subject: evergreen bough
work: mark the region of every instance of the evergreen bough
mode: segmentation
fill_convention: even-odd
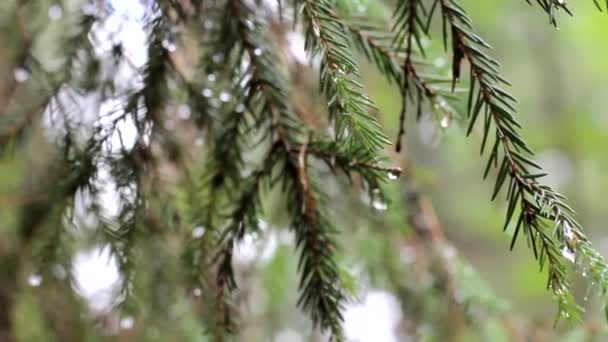
[[[92,30],[112,12],[95,1],[68,13],[72,22],[61,39],[61,66],[49,71],[31,48],[38,38],[38,29],[23,26],[26,13],[45,12],[35,1],[16,1],[14,20],[22,41],[14,62],[19,71],[31,74],[26,84],[45,96],[31,102],[11,106],[8,100],[0,101],[0,150],[4,155],[19,152],[42,114],[51,118],[47,128],[55,149],[43,173],[21,193],[17,234],[13,244],[2,255],[3,272],[8,272],[0,291],[0,305],[7,313],[12,307],[12,294],[19,286],[18,278],[30,257],[42,273],[50,263],[67,264],[72,253],[66,228],[79,225],[74,217],[77,198],[87,198],[86,211],[95,218],[96,240],[109,244],[124,279],[119,302],[128,310],[135,293],[139,251],[159,245],[170,232],[187,224],[190,230],[182,238],[180,263],[189,288],[201,288],[207,303],[201,314],[207,330],[219,341],[239,328],[232,296],[238,286],[232,261],[234,247],[248,234],[262,234],[263,196],[273,190],[280,191],[299,257],[299,306],[332,340],[343,341],[343,313],[350,296],[339,264],[336,237],[343,229],[334,225],[328,211],[328,198],[319,175],[325,170],[344,178],[374,199],[383,199],[382,184],[399,176],[402,169],[391,166],[385,152],[393,148],[381,125],[381,115],[361,84],[356,54],[360,53],[400,90],[402,101],[396,151],[401,150],[407,115],[414,112],[417,118],[432,110],[447,118],[457,114],[468,121],[467,135],[480,125],[482,132],[481,154],[488,154],[484,178],[495,173],[494,200],[503,189],[508,200],[504,228],[515,225],[511,248],[523,238],[542,267],[549,269],[548,288],[556,298],[559,315],[578,321],[581,310],[572,296],[571,274],[586,272],[604,296],[608,290],[608,265],[593,248],[563,197],[541,181],[546,174],[533,160],[533,151],[520,134],[521,126],[516,117],[516,102],[487,42],[475,31],[471,18],[458,0],[395,0],[393,17],[377,19],[347,11],[333,0],[277,0],[277,7],[269,8],[266,2],[243,0],[189,1],[153,0],[146,7],[148,59],[144,67],[134,69],[141,82],[119,85],[113,75],[121,64],[129,64],[128,47],[116,45],[108,56],[95,52]],[[318,83],[312,86],[323,100],[303,106],[296,101],[290,75],[296,63],[279,40],[290,30],[303,34],[309,61],[318,68]],[[80,109],[67,106],[66,92],[95,93],[103,100],[120,99],[125,106],[98,120],[88,131],[79,124]],[[187,133],[204,137],[183,139],[181,132],[166,129],[167,109],[178,98],[176,88],[187,95],[189,114]],[[424,42],[439,35],[452,62],[452,78],[442,78],[428,65]],[[187,183],[186,210],[173,207],[170,181],[163,179],[160,169],[166,164],[176,165],[179,181]],[[105,214],[100,203],[104,177],[113,180],[120,205],[116,215]],[[527,1],[546,11],[553,25],[559,10],[572,14],[563,0]],[[197,65],[178,65],[175,54],[194,42]],[[131,122],[136,132],[132,147],[124,143],[120,126]],[[466,104],[459,107],[455,90],[466,81],[468,87]],[[10,336],[10,317],[1,313],[0,336]],[[189,168],[187,153],[197,149],[201,168]],[[18,83],[14,81],[3,94],[10,99]],[[159,266],[158,279],[163,280],[163,266]],[[192,234],[197,229],[204,229],[205,234]]]

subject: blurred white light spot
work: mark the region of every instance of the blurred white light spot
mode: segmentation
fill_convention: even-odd
[[[402,313],[397,298],[388,292],[375,290],[369,292],[362,303],[348,306],[345,313],[344,326],[347,339],[360,342],[397,342],[396,328],[402,317]]]
[[[191,116],[191,110],[189,106],[184,104],[181,105],[177,107],[177,115],[180,119],[184,120],[188,120]]]
[[[43,279],[41,275],[37,274],[30,274],[27,278],[27,283],[32,287],[37,287],[41,285]]]
[[[63,13],[62,7],[60,5],[56,4],[55,4],[51,6],[48,11],[48,15],[51,20],[57,20],[61,18]]]
[[[115,293],[121,279],[119,273],[116,259],[111,253],[110,246],[104,246],[78,252],[75,256],[73,262],[74,282],[76,292],[86,300],[92,310],[100,312],[108,309],[113,303],[116,297]]]
[[[230,101],[231,97],[231,95],[229,93],[225,92],[221,92],[219,96],[220,101],[225,102],[226,102]]]
[[[300,33],[292,32],[287,34],[288,47],[292,55],[296,61],[302,64],[306,64],[308,59],[307,54],[305,48],[305,42],[303,37]]]
[[[197,226],[199,227],[195,227],[192,232],[192,237],[196,239],[199,238],[201,238],[205,233],[205,228],[201,226]]]
[[[439,57],[435,59],[433,64],[435,65],[433,66],[440,68],[445,66],[446,65],[446,61],[445,58],[441,57]]]
[[[450,117],[448,115],[444,115],[441,120],[440,124],[442,128],[448,128],[450,123]]]
[[[135,321],[133,317],[129,316],[125,317],[120,320],[120,327],[125,330],[129,330],[133,328]]]
[[[199,288],[195,288],[193,291],[193,295],[197,297],[200,297],[202,294],[202,290]]]
[[[213,96],[213,91],[211,89],[207,88],[205,88],[204,90],[203,88],[202,94],[203,96],[208,98],[212,96]]]
[[[17,68],[15,68],[13,75],[16,81],[21,83],[26,81],[29,79],[30,75],[29,70],[28,72],[25,68],[19,67]]]

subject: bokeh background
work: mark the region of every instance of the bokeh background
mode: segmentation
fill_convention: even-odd
[[[333,215],[341,234],[341,259],[356,297],[346,311],[345,328],[351,341],[442,341],[454,338],[454,318],[449,314],[450,300],[439,272],[433,269],[437,256],[451,267],[468,320],[458,338],[465,341],[507,341],[602,340],[606,324],[599,299],[584,279],[576,279],[576,295],[586,308],[585,323],[573,326],[563,321],[553,328],[556,308],[546,287],[546,273],[540,271],[523,239],[509,252],[510,231],[502,232],[505,204],[501,197],[490,203],[493,182],[481,180],[486,157],[479,157],[480,131],[465,139],[466,124],[453,117],[446,123],[429,112],[417,123],[411,114],[403,155],[388,154],[408,171],[408,176],[385,186],[391,200],[386,203],[372,203],[358,195],[334,202]],[[544,11],[521,0],[463,1],[481,35],[494,47],[492,53],[502,64],[503,73],[513,84],[511,91],[517,98],[524,137],[537,153],[537,159],[550,175],[546,181],[567,197],[598,251],[608,256],[606,196],[608,189],[608,112],[606,104],[608,89],[608,44],[604,44],[608,26],[608,16],[597,11],[591,0],[571,4],[575,16],[558,15],[559,29],[552,28]],[[241,290],[238,295],[243,330],[236,339],[244,341],[315,341],[323,337],[311,332],[307,319],[295,309],[297,298],[296,256],[276,194],[269,193],[264,202],[266,235],[246,237],[235,256]],[[86,309],[83,320],[90,320],[90,340],[206,341],[189,300],[200,296],[195,289],[192,295],[180,297],[166,308],[175,321],[157,325],[163,315],[148,312],[146,319],[106,309],[112,301],[112,290],[120,280],[115,260],[105,246],[88,242],[86,232],[75,232],[71,265],[74,277],[72,285]],[[4,154],[0,158],[0,249],[10,238],[19,204],[11,200],[21,189],[27,164],[45,150],[38,144],[17,155]],[[11,64],[14,53],[22,44],[11,14],[16,1],[0,0],[0,74],[4,83],[13,76],[20,84],[10,108],[26,106],[37,96],[28,71]],[[14,294],[19,298],[17,321],[23,341],[58,341],[42,307],[49,293],[42,291],[48,281],[39,274],[25,276],[30,288]],[[136,63],[146,63],[142,55],[145,33],[141,21],[145,8],[139,0],[113,0],[114,14],[104,30],[120,32],[117,36],[105,35],[109,42],[122,41]],[[43,37],[36,46],[40,58],[54,56],[53,40],[71,25],[70,14],[81,5],[78,1],[39,0],[25,25],[42,26]],[[450,245],[429,248],[415,238],[408,220],[407,192],[413,189],[427,196]],[[380,109],[381,119],[389,136],[396,137],[400,105],[399,92],[361,58],[366,89]],[[442,51],[439,33],[428,43],[429,59],[435,68],[449,77],[450,61]],[[348,10],[391,16],[373,0],[340,0],[341,5]],[[294,34],[288,44],[294,55],[302,57],[303,40]],[[343,198],[338,184],[326,184],[331,198]],[[103,110],[99,103],[83,101],[93,112]],[[179,209],[183,197],[177,185],[174,199]],[[185,117],[184,107],[176,107],[177,116]],[[59,278],[67,270],[56,269],[52,274]],[[171,257],[170,250],[156,257]],[[101,45],[100,50],[112,48],[112,44]],[[9,122],[0,117],[0,128]]]

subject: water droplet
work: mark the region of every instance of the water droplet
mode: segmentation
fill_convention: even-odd
[[[202,146],[204,143],[204,139],[203,137],[199,137],[195,139],[195,146]]]
[[[51,6],[48,11],[48,15],[51,20],[57,20],[61,18],[63,13],[62,7],[58,4],[55,4]]]
[[[225,102],[226,102],[230,101],[231,97],[231,96],[228,92],[222,91],[219,96],[220,101]]]
[[[375,199],[372,201],[372,205],[374,209],[381,211],[387,210],[388,206],[387,203],[379,199]]]
[[[197,297],[200,297],[202,294],[202,290],[200,288],[197,288],[193,289],[193,295]]]
[[[207,75],[207,80],[210,82],[215,82],[216,80],[216,75],[212,73]]]
[[[400,177],[401,173],[402,172],[400,168],[396,168],[389,171],[388,172],[388,178],[391,180],[396,180]]]
[[[191,114],[191,110],[189,106],[184,104],[181,105],[177,107],[177,115],[180,119],[184,120],[188,120],[190,118]]]
[[[176,49],[176,45],[171,41],[167,39],[165,39],[162,41],[162,45],[166,50],[170,52],[174,52]]]
[[[19,67],[15,69],[13,74],[14,78],[16,81],[21,83],[26,81],[29,79],[30,75],[29,71],[24,68],[20,67]]]
[[[572,262],[576,261],[575,260],[575,255],[569,248],[565,247],[564,247],[561,252],[564,257],[568,260]]]
[[[205,228],[201,226],[198,226],[194,228],[192,232],[192,237],[196,239],[201,238],[205,233]]]
[[[205,30],[209,30],[213,28],[214,24],[212,20],[205,20],[203,23],[203,27]]]
[[[135,321],[133,317],[129,316],[125,317],[120,320],[120,327],[125,330],[129,330],[133,328]]]
[[[209,98],[212,96],[213,96],[213,91],[211,89],[207,88],[205,88],[204,90],[203,88],[202,94],[204,97]]]
[[[260,56],[262,53],[262,49],[258,48],[255,48],[253,52],[254,55],[256,56]]]
[[[43,279],[41,275],[32,273],[34,274],[30,274],[27,278],[27,284],[33,287],[37,287],[41,285]]]
[[[243,113],[245,110],[245,105],[241,103],[239,104],[235,107],[235,111],[238,113]]]
[[[444,115],[441,120],[440,124],[442,128],[448,128],[448,127],[450,123],[450,117],[448,115]]]
[[[575,239],[574,238],[574,233],[571,227],[567,221],[563,221],[563,233],[565,237],[569,240]]]

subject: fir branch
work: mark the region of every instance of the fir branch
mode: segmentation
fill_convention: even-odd
[[[386,26],[379,23],[370,22],[368,18],[361,18],[347,21],[336,16],[343,22],[350,32],[355,46],[361,51],[368,60],[376,65],[377,69],[391,81],[400,86],[402,98],[402,109],[400,115],[400,130],[396,145],[397,152],[402,148],[401,136],[405,133],[405,117],[409,100],[416,103],[416,116],[418,120],[422,114],[425,99],[432,109],[440,111],[441,116],[451,118],[455,111],[447,104],[459,100],[449,89],[445,89],[440,85],[450,80],[434,75],[433,70],[427,71],[428,67],[427,63],[417,58],[423,50],[420,42],[422,37],[415,38],[416,44],[411,50],[404,49],[404,45],[408,41],[403,37],[399,38],[395,33],[387,33]],[[408,16],[404,14],[397,18],[393,28],[397,29],[402,26],[407,26]],[[417,27],[416,32],[420,31],[418,35],[425,33],[427,28],[422,26],[421,17],[414,21]],[[420,9],[415,13],[422,12],[421,16],[429,15],[421,4]],[[407,6],[401,5],[402,9],[407,11]],[[404,19],[406,23],[399,23]]]
[[[550,23],[557,28],[556,14],[560,9],[567,13],[570,17],[574,16],[569,8],[566,0],[535,0],[534,2],[540,6],[542,10],[546,12],[549,18]],[[597,9],[601,12],[604,12],[601,3],[600,5],[600,0],[592,0]],[[530,6],[534,6],[532,0],[525,0]],[[608,9],[608,1],[604,0],[606,9]]]
[[[354,79],[350,75],[358,76],[357,66],[349,49],[347,31],[342,22],[333,15],[333,5],[331,1],[325,0],[316,1],[306,0],[300,0],[305,24],[305,48],[311,56],[321,55],[320,80],[320,88],[329,100],[328,105],[330,118],[335,120],[336,136],[338,141],[344,141],[348,144],[361,144],[372,150],[378,150],[390,143],[384,134],[375,117],[370,112],[376,110],[372,101],[363,93],[361,84]]]
[[[420,117],[423,95],[429,98],[433,98],[435,94],[434,90],[430,89],[426,85],[420,78],[412,60],[414,52],[414,43],[418,47],[418,51],[424,54],[424,50],[421,41],[421,36],[425,31],[424,23],[428,21],[427,16],[427,12],[422,1],[416,0],[409,1],[400,1],[395,12],[396,22],[393,28],[395,32],[394,42],[399,48],[404,47],[405,51],[405,59],[402,65],[402,71],[403,75],[401,87],[402,106],[399,123],[399,132],[396,147],[397,152],[401,151],[402,137],[405,133],[405,124],[407,109],[408,93],[410,89],[410,82],[415,83],[418,110],[417,108],[418,117]]]
[[[588,243],[580,225],[573,218],[574,212],[563,202],[564,198],[549,187],[540,183],[538,179],[545,175],[537,164],[527,157],[533,153],[518,132],[520,125],[515,118],[514,97],[499,86],[510,84],[499,74],[497,62],[483,51],[489,45],[474,33],[470,18],[456,0],[435,0],[440,5],[444,27],[450,28],[453,54],[453,78],[456,83],[459,79],[462,60],[467,60],[470,66],[470,80],[471,86],[468,107],[470,119],[468,134],[470,134],[480,114],[484,112],[482,154],[493,125],[495,139],[484,177],[488,175],[491,165],[499,168],[492,198],[496,197],[504,184],[508,182],[507,199],[508,205],[504,229],[507,228],[518,207],[520,212],[512,239],[512,249],[521,229],[542,269],[546,263],[549,270],[548,287],[556,297],[559,305],[559,314],[578,320],[580,309],[572,297],[569,276],[568,261],[573,261],[576,251],[573,247],[577,242]],[[447,30],[443,37],[447,42]],[[605,264],[593,266],[605,268]]]
[[[573,16],[572,12],[569,9],[565,0],[535,0],[536,3],[548,14],[550,23],[556,27],[557,27],[557,22],[555,17],[556,13],[559,9],[563,10],[571,16]],[[601,8],[597,2],[597,0],[593,0],[597,7],[601,10]],[[532,6],[533,5],[532,0],[526,0],[527,3]]]
[[[300,251],[298,269],[301,274],[300,286],[301,292],[298,305],[311,315],[312,321],[314,326],[330,332],[332,341],[344,341],[345,337],[342,329],[343,313],[346,298],[335,259],[336,245],[333,236],[335,231],[324,211],[326,207],[326,200],[311,175],[307,162],[308,154],[304,144],[297,155],[286,155],[285,160],[281,174],[285,175],[284,181],[287,198],[287,205],[292,221],[291,226],[295,234],[296,246]]]

